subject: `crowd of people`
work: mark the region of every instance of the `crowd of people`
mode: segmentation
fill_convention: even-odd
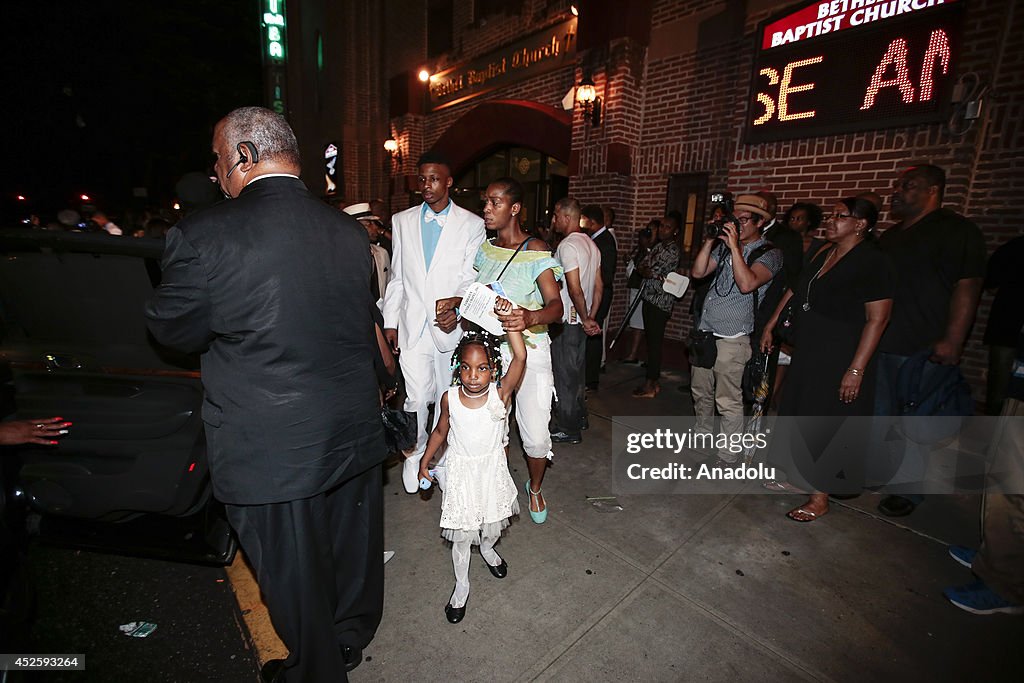
[[[64,208],[49,216],[45,212],[33,213],[21,220],[21,225],[28,228],[56,232],[90,233],[139,238],[163,239],[172,225],[194,212],[211,206],[224,199],[223,195],[208,173],[195,171],[184,174],[175,185],[176,200],[173,207],[148,205],[143,208],[130,208],[112,213],[109,207],[105,210],[98,207],[94,198],[83,195],[77,208]]]
[[[544,525],[549,511],[542,489],[555,443],[580,443],[588,426],[586,392],[597,385],[619,264],[614,212],[567,197],[555,202],[547,240],[523,224],[523,188],[513,178],[499,178],[486,187],[481,217],[451,200],[452,169],[446,158],[429,151],[418,162],[421,203],[389,217],[380,199],[335,209],[312,195],[299,180],[298,145],[284,118],[260,107],[231,111],[214,130],[215,173],[227,201],[188,215],[167,231],[162,283],[145,309],[151,331],[166,346],[202,354],[203,408],[213,486],[255,571],[275,626],[291,654],[263,671],[267,680],[328,680],[357,666],[381,619],[383,604],[381,465],[388,455],[379,411],[396,392],[419,426],[401,467],[403,487],[410,495],[437,484],[442,492],[440,535],[451,543],[455,585],[443,608],[449,623],[463,620],[469,599],[468,560],[475,544],[493,577],[507,577],[508,564],[495,549],[503,530],[521,510],[508,466],[509,418],[513,410],[529,474],[523,490],[532,522]],[[937,368],[959,364],[985,277],[985,242],[975,224],[942,206],[946,175],[936,166],[915,164],[896,178],[890,209],[897,222],[878,237],[882,200],[874,191],[837,199],[827,216],[812,202],[797,202],[777,221],[778,202],[771,192],[746,193],[713,208],[691,261],[682,254],[678,213],[652,220],[639,230],[625,265],[630,315],[623,362],[637,363],[646,347],[646,377],[631,395],[651,399],[660,393],[666,328],[679,299],[664,283],[676,273],[692,278],[692,322],[686,361],[695,414],[701,429],[744,432],[743,374],[752,356],[766,357],[779,415],[815,418],[818,436],[844,417],[894,414],[895,383],[902,366],[924,353]],[[985,582],[946,593],[952,602],[975,612],[1024,610],[1021,566],[1024,499],[1003,495],[978,573]],[[462,301],[475,282],[492,290],[503,336],[494,336],[462,317]],[[998,402],[1005,414],[1021,415],[1020,349],[992,360],[1008,378]],[[1002,291],[1020,291],[1020,242],[993,263],[988,282]],[[823,486],[787,515],[796,522],[814,522],[828,512],[830,490]],[[910,492],[882,500],[883,514],[908,515],[922,499]],[[1017,321],[998,321],[1000,344],[1009,345],[1022,307],[1005,306]],[[715,454],[719,467],[735,466],[738,455],[725,449]],[[795,491],[791,483],[772,481],[777,490]],[[38,420],[31,429],[63,429]]]

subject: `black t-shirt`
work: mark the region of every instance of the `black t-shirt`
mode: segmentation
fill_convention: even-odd
[[[890,256],[897,272],[892,317],[879,345],[879,351],[908,356],[923,350],[945,336],[951,295],[956,283],[963,279],[984,277],[986,249],[982,233],[974,223],[950,210],[937,209],[906,230],[899,223],[886,231],[879,240],[882,250]]]
[[[990,258],[986,272],[984,289],[997,289],[990,313],[984,337],[984,344],[1014,348],[1024,323],[1024,237],[1017,237],[998,248]]]

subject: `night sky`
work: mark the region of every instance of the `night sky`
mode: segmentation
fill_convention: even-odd
[[[211,160],[209,145],[213,124],[233,107],[263,103],[258,0],[97,0],[17,0],[5,4],[8,33],[15,43],[7,55],[7,113],[10,123],[2,182],[4,227],[29,209],[47,220],[60,208],[77,208],[75,197],[87,192],[99,208],[112,213],[148,201],[132,198],[132,187],[146,187],[151,205],[173,201],[175,181],[188,170],[208,170]],[[29,198],[29,206],[14,201],[19,192]]]

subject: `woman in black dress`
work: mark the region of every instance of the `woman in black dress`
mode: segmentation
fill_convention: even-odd
[[[795,351],[779,416],[798,416],[815,418],[801,422],[800,430],[812,453],[825,447],[845,417],[872,415],[875,373],[873,361],[879,340],[888,322],[892,305],[893,274],[890,263],[870,237],[878,216],[878,209],[868,200],[850,197],[837,202],[825,225],[827,245],[820,249],[803,268],[796,291],[787,290],[762,334],[761,349],[767,351],[773,346],[772,332],[784,307],[793,297],[797,323]],[[787,514],[793,521],[810,522],[828,512],[828,493],[812,492],[808,502]]]

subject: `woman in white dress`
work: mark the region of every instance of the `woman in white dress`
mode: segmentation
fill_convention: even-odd
[[[436,479],[443,491],[441,520],[442,537],[452,542],[452,554],[456,583],[444,612],[449,623],[458,623],[464,618],[469,592],[468,572],[472,545],[477,545],[492,575],[499,579],[507,576],[507,564],[493,549],[502,531],[519,511],[515,484],[509,472],[505,450],[508,440],[508,404],[524,373],[526,350],[522,332],[509,331],[507,337],[512,357],[507,370],[502,376],[500,340],[486,333],[468,334],[461,340],[453,356],[453,386],[442,396],[439,419],[429,439],[420,467],[421,482],[428,487],[433,478],[428,468],[432,457],[447,443],[443,474],[435,470]],[[495,313],[506,314],[512,310],[511,302],[498,298]]]

